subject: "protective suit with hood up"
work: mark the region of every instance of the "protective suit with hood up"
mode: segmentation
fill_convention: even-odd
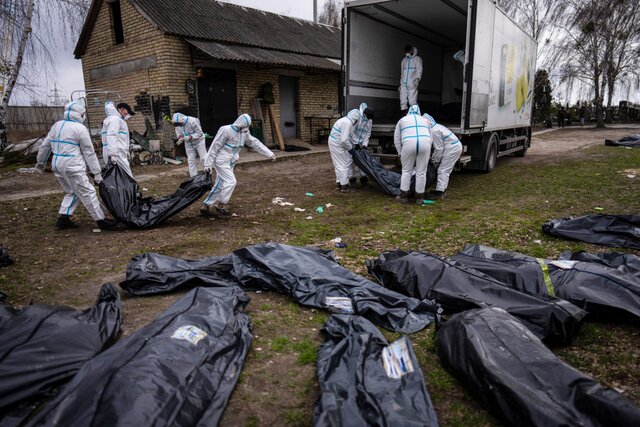
[[[130,137],[128,127],[125,121],[113,102],[107,101],[105,104],[105,109],[106,117],[103,123],[102,136],[103,159],[106,165],[110,162],[117,163],[129,176],[133,177],[128,158],[129,152]]]
[[[196,153],[202,160],[207,156],[205,141],[205,137],[198,119],[194,117],[189,116],[179,113],[174,113],[172,117],[172,123],[176,125],[175,130],[179,145],[184,142],[189,166],[189,173],[191,177],[197,175],[197,162]]]
[[[398,153],[401,157],[402,169],[401,184],[400,188],[401,192],[399,198],[401,202],[406,203],[408,198],[414,165],[416,170],[416,184],[415,186],[416,198],[421,204],[423,198],[426,185],[426,176],[432,143],[430,122],[420,115],[420,108],[416,105],[412,105],[409,109],[408,114],[399,121],[395,129],[394,136],[394,144]]]
[[[407,110],[409,106],[417,105],[418,101],[418,86],[422,77],[423,69],[423,65],[421,57],[417,56],[418,50],[414,47],[409,55],[407,53],[401,63],[400,99],[401,110]]]
[[[95,183],[101,182],[102,178],[100,165],[92,144],[89,132],[83,124],[85,116],[85,109],[79,102],[70,102],[65,107],[62,120],[55,123],[52,127],[38,151],[36,169],[43,170],[47,161],[51,158],[52,169],[65,194],[59,210],[59,217],[55,227],[62,228],[73,228],[78,226],[69,219],[74,212],[79,202],[82,202],[91,216],[101,227],[105,225],[105,216],[101,208],[94,188],[90,183],[86,172],[87,168],[93,174]]]
[[[359,113],[359,119],[357,124],[354,128],[351,141],[353,146],[356,150],[368,147],[369,140],[371,135],[373,121],[365,113],[368,108],[367,103],[361,103],[358,110],[351,110]],[[353,163],[349,176],[351,184],[356,180],[356,174],[360,177],[361,184],[364,185],[368,180],[367,176]]]
[[[446,127],[438,123],[429,115],[425,113],[424,116],[429,122],[432,138],[434,150],[432,160],[437,168],[437,183],[435,193],[429,193],[428,198],[435,196],[438,198],[444,198],[444,193],[448,186],[449,178],[463,150],[462,144],[452,131]]]
[[[251,124],[251,117],[247,114],[241,114],[233,124],[220,127],[208,151],[204,164],[205,170],[210,171],[214,168],[217,175],[211,191],[204,202],[205,206],[201,211],[206,216],[209,212],[208,207],[214,205],[222,215],[228,214],[223,206],[228,203],[237,183],[233,170],[235,165],[239,158],[240,151],[246,145],[260,154],[275,160],[275,154],[249,133],[249,128]]]
[[[349,152],[353,147],[352,141],[354,130],[358,123],[360,118],[360,111],[353,109],[346,116],[337,120],[333,126],[328,139],[328,145],[334,167],[337,182],[339,183],[343,191],[349,191],[349,175],[351,171],[353,159]]]

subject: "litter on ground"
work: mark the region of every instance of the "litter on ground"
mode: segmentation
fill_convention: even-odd
[[[276,197],[272,200],[272,204],[282,206],[293,206],[294,204],[290,202],[287,202],[285,198],[280,197]]]

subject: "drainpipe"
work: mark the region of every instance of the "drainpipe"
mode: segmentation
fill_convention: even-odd
[[[317,10],[317,0],[313,0],[313,19],[314,23],[318,23]]]

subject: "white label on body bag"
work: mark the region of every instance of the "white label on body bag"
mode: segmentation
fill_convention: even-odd
[[[353,314],[354,311],[351,299],[347,297],[326,297],[325,301],[325,305],[328,310],[334,313],[341,314]]]
[[[199,341],[206,337],[208,334],[204,331],[197,327],[192,325],[187,325],[179,328],[174,332],[171,338],[188,341],[194,345],[197,345]]]
[[[414,372],[415,371],[410,356],[406,338],[401,338],[383,349],[382,354],[382,359],[385,371],[388,377],[395,379],[398,379],[407,374]]]

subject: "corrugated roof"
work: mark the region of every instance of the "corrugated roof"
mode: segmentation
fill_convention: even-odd
[[[243,62],[260,63],[274,65],[291,66],[331,70],[340,70],[340,60],[309,55],[306,55],[260,48],[255,47],[224,44],[216,42],[187,39],[186,41],[213,58],[223,60]]]
[[[213,0],[130,0],[139,12],[164,32],[188,38],[251,46],[325,57],[341,58],[341,29],[307,21]]]

